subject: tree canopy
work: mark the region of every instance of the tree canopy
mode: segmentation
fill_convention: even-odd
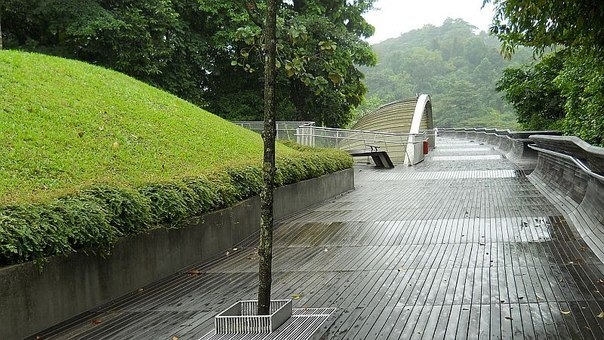
[[[518,45],[533,47],[541,52],[554,45],[560,45],[568,47],[590,46],[600,49],[604,46],[604,3],[591,0],[577,0],[571,1],[557,0],[484,0],[484,4],[491,3],[495,5],[495,14],[491,31],[501,39],[505,50],[512,51]]]
[[[529,68],[527,72],[539,76],[534,82],[525,82],[522,77],[509,77],[512,73],[520,71],[509,70],[503,77],[501,83],[508,99],[515,97],[514,105],[528,107],[528,101],[539,97],[539,91],[545,88],[551,89],[549,96],[532,104],[538,106],[534,108],[531,120],[538,121],[540,115],[547,111],[552,102],[561,103],[564,110],[560,125],[566,134],[576,135],[593,144],[602,145],[604,141],[603,135],[604,127],[604,58],[602,54],[604,46],[604,3],[585,0],[570,1],[556,0],[541,1],[527,0],[485,0],[485,3],[494,3],[496,12],[491,30],[502,42],[502,50],[508,56],[514,53],[519,45],[532,47],[537,55],[543,55],[552,50],[560,51]],[[523,98],[515,96],[522,88],[527,95]],[[544,69],[549,69],[547,77],[539,77]],[[555,60],[557,73],[551,66]]]
[[[563,68],[565,52],[549,54],[535,64],[506,68],[497,84],[496,89],[505,93],[505,99],[513,105],[517,115],[518,122],[527,130],[554,130],[562,128],[562,122],[565,115],[564,104],[559,87],[555,84],[555,79]]]
[[[120,71],[168,91],[229,119],[260,119],[262,115],[262,73],[261,32],[244,0],[213,1],[191,0],[34,0],[28,1],[6,0],[0,10],[4,47],[39,52],[82,60]],[[313,120],[325,125],[340,126],[350,121],[350,111],[360,103],[366,91],[358,66],[375,64],[375,58],[370,47],[362,38],[370,36],[374,30],[361,15],[372,8],[373,0],[336,1],[294,0],[281,3],[278,25],[278,48],[277,109],[279,119]],[[257,1],[260,10],[266,5],[266,1]]]

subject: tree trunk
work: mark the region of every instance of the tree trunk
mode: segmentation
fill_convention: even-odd
[[[270,314],[270,300],[272,275],[271,271],[272,263],[273,229],[273,199],[275,168],[275,138],[276,131],[275,113],[276,109],[275,100],[276,65],[276,19],[279,0],[268,0],[266,16],[264,27],[264,44],[263,48],[265,60],[264,71],[264,128],[263,137],[264,143],[263,176],[264,183],[261,193],[261,216],[260,237],[258,250],[259,258],[258,312],[258,316]]]
[[[3,48],[2,29],[1,26],[2,21],[2,17],[1,8],[0,6],[0,50],[4,49]]]

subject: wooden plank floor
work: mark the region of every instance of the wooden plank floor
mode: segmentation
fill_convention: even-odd
[[[337,339],[556,339],[604,339],[603,265],[560,212],[532,185],[521,170],[487,146],[467,141],[439,138],[437,147],[424,162],[414,167],[399,166],[392,170],[379,170],[368,167],[356,167],[356,190],[343,196],[279,222],[275,234],[273,298],[294,298],[294,308],[336,307],[338,312],[326,331],[328,338]],[[198,339],[213,329],[213,316],[238,300],[255,298],[257,262],[253,241],[232,249],[219,258],[195,267],[201,274],[182,272],[80,318],[40,334],[43,339],[69,338],[80,339]]]

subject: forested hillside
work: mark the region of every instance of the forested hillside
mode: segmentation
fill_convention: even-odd
[[[532,52],[527,49],[520,49],[511,60],[506,60],[499,54],[500,44],[497,38],[489,36],[486,32],[475,33],[475,27],[460,19],[448,19],[439,27],[429,25],[372,46],[378,57],[378,65],[372,68],[364,68],[368,90],[366,101],[357,111],[361,114],[371,111],[378,106],[393,101],[414,96],[418,93],[427,93],[432,96],[435,125],[439,127],[476,127],[481,126],[507,128],[517,128],[516,117],[512,107],[502,99],[502,94],[495,90],[497,80],[501,77],[503,69],[510,66],[532,61]]]

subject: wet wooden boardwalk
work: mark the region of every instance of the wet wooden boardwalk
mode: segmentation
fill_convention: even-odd
[[[425,162],[410,168],[399,166],[391,170],[380,170],[364,167],[356,168],[356,191],[279,222],[275,234],[273,298],[293,298],[294,307],[338,308],[322,330],[330,339],[513,339],[604,339],[604,266],[557,209],[532,184],[521,170],[487,146],[467,141],[440,139],[435,150]],[[41,335],[44,339],[63,338],[94,339],[199,339],[213,329],[213,316],[239,299],[255,299],[257,262],[254,244],[250,242],[236,247],[215,260],[185,271],[72,322]]]

